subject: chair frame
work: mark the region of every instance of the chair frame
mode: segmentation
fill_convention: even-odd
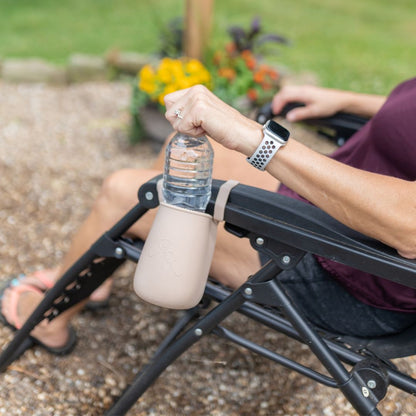
[[[277,194],[239,184],[231,192],[224,212],[225,228],[239,238],[248,238],[254,248],[269,255],[272,259],[234,292],[209,280],[201,304],[185,312],[159,347],[154,356],[106,414],[112,416],[125,414],[168,366],[204,336],[214,334],[248,349],[326,386],[339,389],[360,415],[372,416],[381,415],[376,404],[385,396],[388,386],[392,385],[410,394],[416,394],[416,379],[397,370],[388,359],[416,353],[416,346],[413,340],[416,329],[411,328],[408,336],[399,335],[374,340],[352,339],[345,340],[315,329],[300,312],[285,292],[277,277],[281,271],[293,267],[307,252],[332,259],[411,287],[416,287],[416,261],[405,259],[397,255],[393,249],[349,229],[315,207]],[[123,235],[145,212],[158,206],[157,181],[161,177],[157,177],[142,186],[139,191],[139,203],[124,217],[94,243],[91,247],[58,281],[0,355],[0,370],[4,371],[20,354],[20,349],[34,327],[45,318],[50,320],[88,296],[126,260],[138,262],[143,242],[124,239]],[[324,366],[329,375],[322,374],[245,338],[220,325],[232,312],[238,312],[264,325],[306,345]],[[214,180],[212,196],[206,212],[212,214],[218,189],[223,182]],[[204,307],[209,302],[216,302],[216,307],[208,309]],[[353,366],[349,371],[344,365]]]

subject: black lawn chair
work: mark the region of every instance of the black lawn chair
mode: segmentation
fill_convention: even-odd
[[[169,365],[203,337],[215,334],[329,387],[339,389],[360,415],[373,416],[381,414],[377,407],[378,402],[385,397],[389,384],[410,394],[416,394],[416,379],[399,371],[390,360],[416,354],[416,325],[396,335],[370,339],[328,334],[313,327],[297,310],[276,277],[280,271],[293,267],[306,253],[317,254],[416,289],[416,261],[402,258],[391,248],[346,227],[317,208],[286,197],[240,184],[231,191],[224,215],[226,229],[238,238],[249,238],[253,249],[267,253],[272,259],[234,292],[209,280],[200,305],[185,312],[161,344],[151,360],[147,363],[107,414],[113,416],[125,414]],[[158,177],[140,187],[138,204],[110,230],[100,237],[92,247],[73,265],[47,294],[42,302],[0,356],[0,369],[4,370],[19,354],[19,348],[36,325],[45,318],[52,319],[90,294],[126,260],[137,262],[144,242],[123,239],[124,232],[149,209],[159,205],[156,185]],[[266,327],[307,345],[326,369],[328,374],[321,373],[247,339],[221,324],[232,312],[238,312]],[[213,214],[214,203],[221,181],[214,181],[212,197],[207,209],[207,213]],[[341,123],[345,129],[345,116],[335,116],[335,131]],[[216,306],[207,308],[208,303]]]

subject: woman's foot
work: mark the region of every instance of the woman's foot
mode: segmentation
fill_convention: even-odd
[[[109,303],[109,299],[113,283],[113,278],[108,278],[96,289],[92,292],[86,305],[86,309],[87,308],[91,310],[95,310],[107,307]]]
[[[21,282],[39,288],[43,292],[53,287],[56,281],[60,276],[59,268],[55,268],[53,269],[47,269],[39,270],[27,275],[20,275],[17,279]],[[102,308],[108,306],[108,302],[111,292],[113,279],[109,278],[90,295],[89,300],[86,307],[93,310]]]
[[[23,324],[43,298],[43,293],[41,289],[26,282],[22,283],[19,279],[13,279],[5,284],[1,294],[1,312],[3,320],[10,326],[15,329],[20,329]],[[69,344],[71,335],[67,323],[59,317],[50,322],[44,320],[31,332],[31,336],[47,349],[64,349]]]

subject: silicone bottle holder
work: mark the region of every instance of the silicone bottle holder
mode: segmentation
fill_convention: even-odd
[[[235,181],[227,181],[221,187],[217,197],[213,216],[208,214],[177,207],[163,202],[161,203],[146,241],[137,266],[134,279],[134,289],[138,296],[149,303],[168,308],[177,309],[187,309],[198,304],[203,295],[215,247],[217,228],[218,223],[223,221],[224,208],[231,189],[239,183]]]

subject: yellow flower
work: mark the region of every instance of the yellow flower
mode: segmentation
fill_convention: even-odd
[[[175,85],[170,85],[166,86],[161,94],[159,95],[158,100],[161,105],[164,105],[164,97],[168,94],[174,92],[178,89]]]
[[[197,84],[203,84],[209,87],[211,83],[211,77],[209,72],[200,61],[193,59],[179,59],[163,58],[160,62],[157,68],[153,68],[149,65],[144,66],[139,73],[139,79],[138,86],[140,90],[147,94],[150,100],[158,102],[163,105],[164,103],[164,96],[169,93],[173,92],[177,90],[187,88]]]
[[[183,89],[188,88],[194,85],[198,84],[199,83],[194,81],[190,78],[183,78],[179,80],[178,81],[178,89]]]
[[[139,77],[141,80],[148,81],[152,81],[155,75],[155,73],[153,69],[150,65],[146,65],[144,66],[143,66],[139,73]]]
[[[171,60],[169,67],[170,70],[175,77],[178,77],[183,75],[184,73],[182,62],[179,60]]]
[[[185,63],[185,71],[190,74],[195,74],[202,73],[205,69],[201,62],[195,59],[191,59]]]
[[[157,72],[157,77],[162,83],[167,84],[171,83],[173,80],[173,75],[171,71],[168,67],[160,67]]]
[[[164,98],[165,94],[160,94],[162,95],[159,95],[157,100],[159,103],[159,104],[163,106],[164,104]]]
[[[201,83],[205,85],[205,84],[209,84],[211,80],[211,75],[208,70],[204,69],[201,74],[200,81]]]
[[[152,82],[148,82],[143,80],[140,80],[138,85],[140,90],[141,90],[151,95],[155,93],[157,86],[156,84]]]

